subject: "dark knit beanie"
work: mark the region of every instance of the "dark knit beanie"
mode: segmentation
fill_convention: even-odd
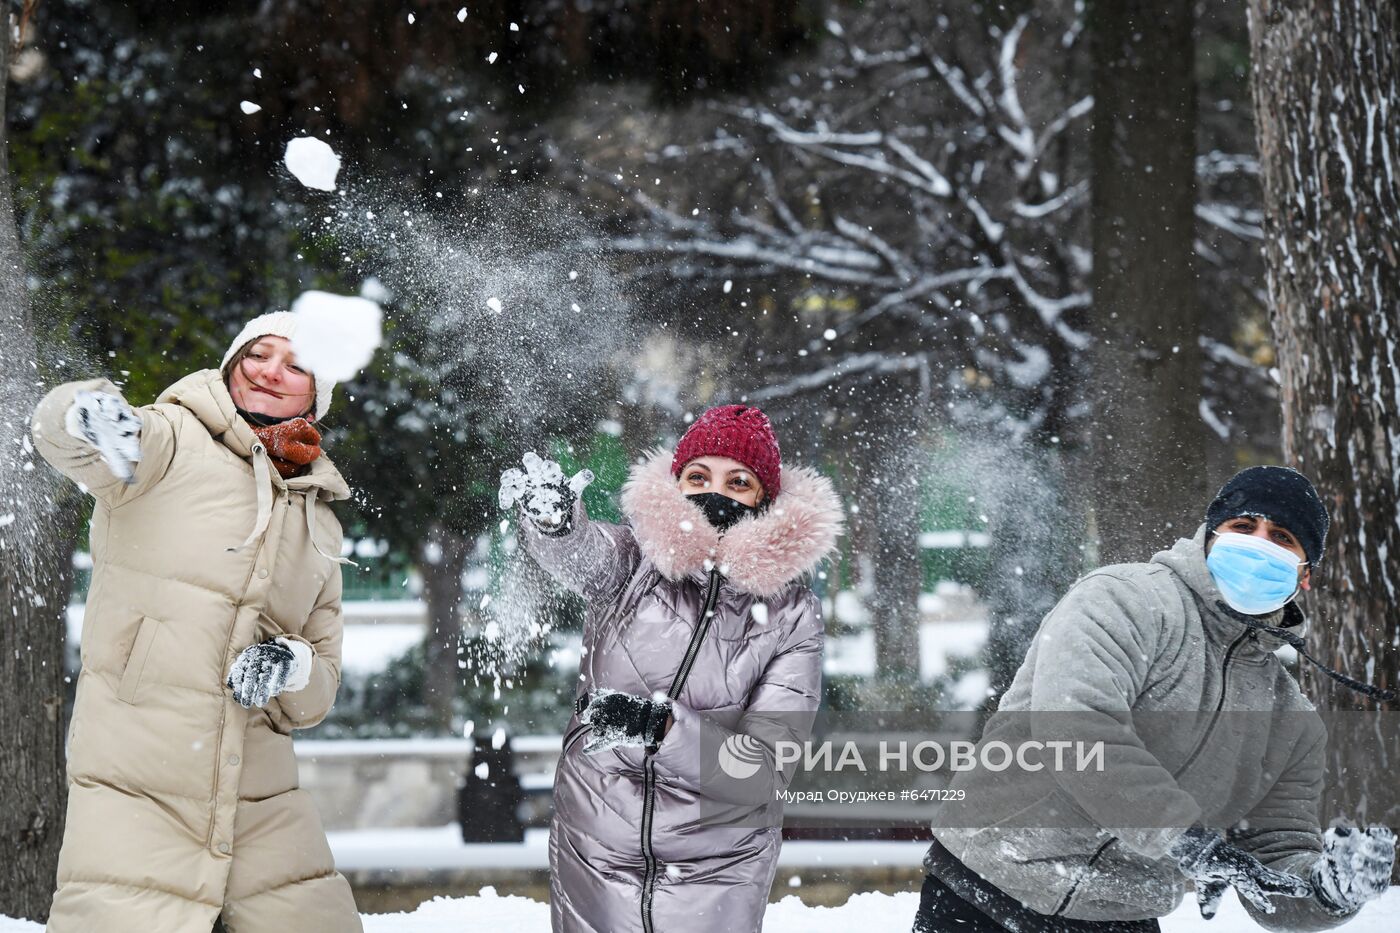
[[[742,405],[729,405],[710,409],[694,422],[677,446],[672,463],[672,474],[678,476],[687,464],[700,457],[719,456],[733,459],[751,470],[763,486],[766,502],[776,499],[780,492],[781,476],[781,456],[777,440],[768,417],[758,408]]]
[[[1285,528],[1298,539],[1310,564],[1316,566],[1322,559],[1330,522],[1327,510],[1311,482],[1298,471],[1283,466],[1257,466],[1240,471],[1221,488],[1206,512],[1206,525],[1213,530],[1224,522],[1240,516],[1262,517]]]

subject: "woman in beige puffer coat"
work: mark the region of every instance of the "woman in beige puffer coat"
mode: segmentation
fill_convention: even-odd
[[[342,629],[339,524],[327,503],[348,497],[347,485],[327,457],[319,455],[319,435],[297,413],[319,420],[328,409],[333,385],[297,367],[289,345],[296,318],[282,312],[252,320],[227,353],[221,369],[196,372],[167,389],[154,404],[131,411],[107,380],[70,383],[51,390],[34,413],[35,446],[50,463],[96,498],[90,538],[94,567],[82,631],[82,664],[69,736],[67,821],[49,927],[52,933],[204,933],[220,919],[227,933],[354,933],[362,928],[347,881],[336,871],[317,812],[298,782],[291,732],[321,722],[331,707],[339,682]]]

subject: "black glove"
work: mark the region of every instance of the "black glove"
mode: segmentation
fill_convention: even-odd
[[[1242,850],[1225,842],[1221,832],[1196,826],[1187,830],[1172,847],[1169,854],[1176,859],[1181,873],[1194,882],[1199,909],[1205,919],[1214,918],[1225,889],[1233,886],[1239,894],[1264,913],[1273,914],[1275,909],[1268,896],[1305,897],[1312,895],[1312,885],[1294,875],[1270,869]]]
[[[664,734],[667,720],[671,713],[670,700],[653,700],[605,689],[590,692],[589,704],[580,716],[580,722],[592,726],[592,734],[583,747],[585,753],[592,754],[623,746],[658,747]]]
[[[230,670],[226,685],[233,691],[234,699],[246,709],[254,706],[265,707],[272,698],[286,691],[288,679],[296,666],[296,656],[290,648],[274,640],[250,646],[240,653]]]
[[[504,510],[519,505],[538,529],[547,534],[567,534],[571,529],[571,518],[575,500],[594,479],[592,471],[582,470],[570,479],[566,479],[562,469],[555,461],[542,459],[531,451],[523,456],[524,470],[511,469],[502,473],[497,502]]]

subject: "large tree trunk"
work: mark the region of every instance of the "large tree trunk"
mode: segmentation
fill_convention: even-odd
[[[5,123],[0,119],[0,728],[0,862],[0,915],[46,920],[55,880],[65,809],[63,686],[64,617],[71,583],[71,558],[75,521],[56,501],[51,474],[35,457],[28,441],[28,416],[37,401],[37,350],[26,298],[25,278],[11,204]],[[0,118],[4,116],[9,52],[8,32],[0,41]]]
[[[1288,462],[1311,476],[1329,506],[1333,521],[1326,558],[1313,572],[1320,603],[1310,641],[1331,665],[1392,688],[1400,684],[1400,524],[1400,378],[1397,349],[1400,338],[1400,5],[1372,0],[1250,0],[1255,109],[1265,201],[1268,280],[1282,385],[1285,451]],[[1361,698],[1304,667],[1305,684],[1320,707],[1358,708]],[[1400,756],[1393,739],[1383,760],[1375,748],[1337,752],[1365,754],[1367,766],[1350,770],[1394,781],[1393,771],[1377,763]]]
[[[1091,137],[1093,281],[1095,332],[1095,513],[1101,563],[1144,559],[1177,536],[1191,533],[1205,504],[1205,428],[1198,411],[1201,394],[1200,318],[1193,264],[1194,242],[1196,89],[1194,77],[1193,0],[1094,0],[1089,15],[1093,59],[1094,119]]]
[[[470,541],[441,524],[436,524],[430,529],[421,568],[428,619],[424,660],[423,700],[432,715],[433,725],[444,734],[454,731],[454,702],[462,692],[463,677],[461,670],[463,575],[471,549]]]
[[[4,723],[4,740],[0,742],[0,845],[5,853],[6,869],[0,873],[0,915],[45,921],[54,888],[67,799],[65,771],[64,660],[66,606],[72,583],[72,555],[80,525],[78,509],[59,506],[31,509],[23,520],[36,523],[34,533],[22,533],[30,541],[20,544],[18,535],[0,539],[0,557],[6,565],[0,576],[0,610],[5,614],[0,629],[0,723]],[[12,551],[16,544],[30,549],[20,557]]]

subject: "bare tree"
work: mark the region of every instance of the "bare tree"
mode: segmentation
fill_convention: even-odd
[[[608,246],[644,258],[638,282],[680,309],[676,323],[712,345],[716,314],[739,321],[723,343],[737,362],[721,381],[727,390],[827,425],[828,450],[839,448],[840,470],[888,480],[880,471],[908,464],[862,464],[864,445],[844,442],[873,405],[920,436],[953,428],[978,447],[978,516],[992,533],[992,635],[988,654],[994,694],[1010,680],[1038,621],[1084,566],[1085,504],[1073,494],[1093,472],[1085,456],[1100,401],[1085,387],[1093,340],[1109,331],[1091,312],[1090,145],[1091,87],[1083,2],[967,5],[886,0],[835,14],[812,61],[792,68],[763,93],[651,117],[646,136],[621,134],[627,111],[582,120],[576,137],[621,136],[612,152],[592,158],[592,178],[626,197],[629,208]],[[1208,297],[1213,312],[1184,343],[1149,335],[1195,362],[1196,382],[1171,398],[1173,423],[1188,435],[1204,421],[1220,439],[1269,444],[1267,365],[1237,347],[1233,332],[1242,316],[1262,316],[1262,291],[1249,285],[1261,232],[1249,110],[1226,98],[1201,133],[1202,155],[1171,166],[1176,192],[1175,269],[1191,269],[1192,246],[1199,263],[1183,287]],[[898,589],[880,596],[875,617],[880,674],[904,672],[898,657],[909,644],[916,574],[903,572]],[[912,522],[877,528],[878,560],[900,548],[917,562]],[[1235,40],[1233,22],[1207,21],[1214,42],[1244,47],[1242,14]],[[1173,35],[1177,55],[1191,47],[1189,18]],[[1137,508],[1138,490],[1119,490],[1129,497],[1112,510]],[[1210,94],[1247,93],[1242,86],[1209,85]],[[656,137],[677,141],[636,157]]]
[[[1251,0],[1249,7],[1254,64],[1253,82],[1264,193],[1268,281],[1282,384],[1285,450],[1288,461],[1313,477],[1329,503],[1334,521],[1326,559],[1313,573],[1325,611],[1318,613],[1314,640],[1326,661],[1392,688],[1400,682],[1400,620],[1395,611],[1400,572],[1400,373],[1397,369],[1397,342],[1400,338],[1400,32],[1400,7],[1393,3],[1346,0],[1324,5],[1298,0]],[[1322,707],[1354,708],[1360,698],[1309,672],[1307,685]],[[1373,746],[1338,750],[1343,774],[1351,754],[1381,755]],[[1374,773],[1376,758],[1351,773]],[[1400,754],[1393,742],[1382,754]]]
[[[813,69],[795,72],[767,96],[715,107],[718,124],[711,140],[665,147],[635,174],[597,172],[630,199],[634,212],[612,249],[665,260],[644,267],[641,275],[704,285],[738,278],[751,291],[806,294],[813,307],[752,322],[759,365],[735,368],[736,390],[771,408],[835,413],[830,436],[841,438],[842,471],[854,473],[866,507],[854,517],[856,538],[880,544],[870,555],[878,676],[899,682],[916,675],[920,450],[936,426],[954,420],[1039,467],[1024,471],[1027,482],[1042,487],[1062,470],[1053,464],[1076,439],[1073,415],[1089,300],[1084,133],[1091,104],[1072,68],[1082,29],[1073,4],[1051,4],[1049,11],[991,19],[946,16],[934,5],[896,2],[880,15],[830,21],[827,48]],[[992,516],[1007,532],[996,539],[1016,603],[998,603],[998,616],[1021,634],[1007,639],[1006,666],[1013,671],[1026,634],[1078,566],[1077,537],[1052,510],[1029,522],[1006,521],[1018,495],[1001,489],[1008,511]],[[703,167],[715,190],[682,189],[700,203],[734,207],[700,211],[657,194],[651,176],[675,178]],[[874,444],[862,441],[874,421],[884,426]],[[1014,568],[1057,568],[1047,578]],[[891,448],[914,454],[891,459]]]
[[[76,526],[70,510],[54,503],[58,493],[48,471],[37,460],[28,436],[28,417],[39,397],[38,348],[27,300],[24,267],[14,220],[5,125],[0,123],[0,605],[0,719],[5,735],[0,744],[0,850],[4,851],[5,870],[0,873],[0,915],[46,920],[55,880],[67,798],[64,771],[64,620],[71,580],[71,557]],[[4,114],[11,41],[9,30],[0,41],[0,114]]]

